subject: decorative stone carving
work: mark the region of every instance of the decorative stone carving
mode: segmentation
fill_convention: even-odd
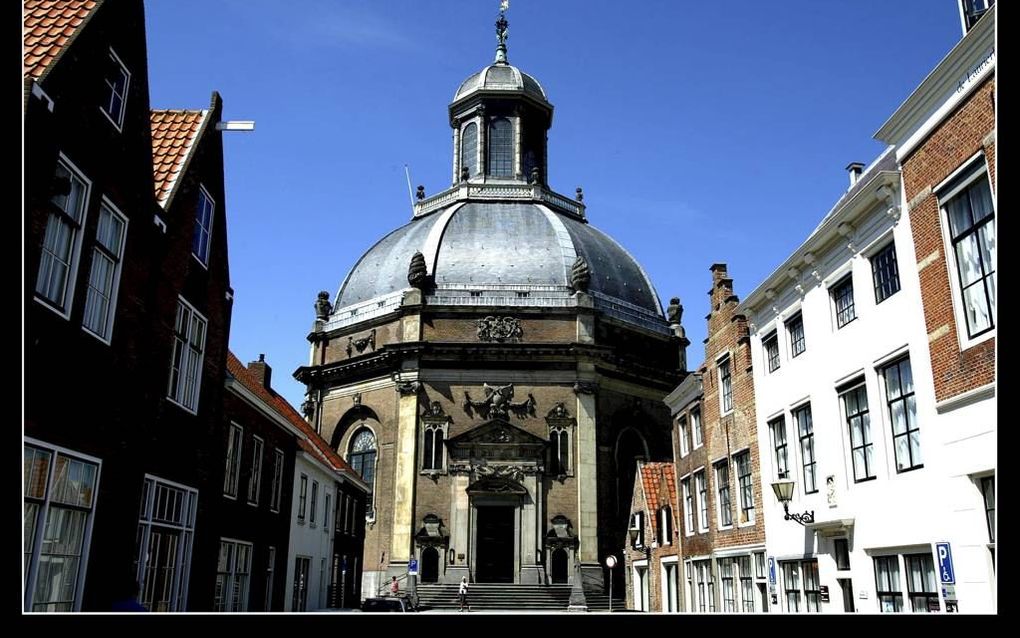
[[[353,356],[353,350],[357,350],[359,354],[365,351],[370,345],[373,352],[376,345],[376,331],[374,327],[366,337],[355,339],[351,336],[348,337],[348,343],[346,347],[346,350],[348,357]]]
[[[419,201],[424,200],[426,196],[425,193],[425,189],[423,185],[417,185],[416,198]]]
[[[540,169],[535,165],[531,170],[529,183],[534,184],[539,184],[541,177]]]
[[[332,308],[332,305],[329,300],[330,294],[326,291],[319,291],[315,304],[316,318],[324,321],[328,319]]]
[[[466,391],[465,394],[466,400],[464,406],[466,412],[471,415],[473,410],[477,410],[482,417],[487,419],[496,418],[508,418],[511,412],[519,418],[523,418],[529,415],[534,416],[536,403],[531,393],[525,401],[513,403],[514,391],[513,383],[502,386],[490,386],[486,383],[482,383],[485,394],[485,399],[481,401],[474,401]]]
[[[670,298],[670,303],[667,309],[667,316],[668,322],[672,325],[679,325],[682,321],[683,307],[680,303],[680,299],[678,297]]]
[[[423,416],[430,417],[442,417],[446,416],[441,404],[437,401],[433,401],[425,406],[425,410]]]
[[[421,289],[425,286],[427,279],[427,268],[423,254],[420,252],[415,252],[409,263],[407,279],[409,284],[414,287]]]
[[[479,478],[502,478],[520,482],[524,479],[525,471],[521,465],[479,465],[474,468],[476,473]]]
[[[582,187],[578,186],[576,189],[575,193],[575,197],[576,201],[581,202],[585,201],[584,200],[584,195]]]
[[[460,181],[468,181],[470,177],[470,169],[466,166],[462,166],[460,173]]]
[[[315,410],[315,405],[309,396],[301,405],[301,411],[303,415],[307,420],[311,420],[313,418]]]
[[[421,547],[444,547],[448,544],[449,538],[448,530],[444,527],[440,518],[432,513],[428,513],[423,520],[423,525],[415,535],[414,539],[417,545]]]
[[[523,337],[523,329],[518,319],[509,316],[503,317],[488,316],[477,321],[477,336],[480,341],[492,342],[493,341],[501,343],[509,341],[512,342],[519,342]]]
[[[551,409],[547,415],[548,418],[569,418],[570,415],[564,403],[563,402],[559,402]]]
[[[589,266],[584,257],[579,255],[576,259],[571,269],[570,280],[571,287],[576,291],[583,292],[587,292],[591,279],[591,274]]]
[[[361,393],[356,393],[352,396],[353,404],[353,405],[357,407],[362,405],[362,397]]]
[[[573,391],[577,394],[596,394],[598,389],[597,383],[583,381],[576,381],[573,387]]]
[[[421,385],[420,381],[409,381],[397,383],[395,387],[398,393],[403,396],[409,396],[416,395],[420,389]]]

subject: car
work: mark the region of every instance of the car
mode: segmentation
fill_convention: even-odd
[[[412,612],[417,611],[407,598],[396,596],[392,597],[368,598],[363,601],[361,607],[361,612]]]

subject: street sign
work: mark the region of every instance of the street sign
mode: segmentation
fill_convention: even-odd
[[[774,585],[777,581],[776,576],[775,560],[774,557],[768,557],[769,582]]]
[[[821,602],[829,602],[829,588],[825,585],[820,585],[820,596]]]
[[[942,588],[942,597],[948,602],[957,600],[956,592],[954,584],[943,584],[941,590]]]
[[[409,559],[408,568],[408,575],[412,575],[417,576],[418,574],[418,563],[417,559]]]
[[[949,542],[936,543],[936,545],[941,583],[946,584],[955,584],[955,576],[953,568],[950,546]]]
[[[611,555],[605,559],[605,563],[607,567],[611,569],[615,567],[617,561],[616,560],[615,556]]]

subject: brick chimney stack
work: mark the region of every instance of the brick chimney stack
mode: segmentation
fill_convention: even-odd
[[[265,355],[260,353],[258,361],[250,362],[247,367],[252,376],[262,384],[265,389],[271,390],[271,379],[272,369],[265,361]]]

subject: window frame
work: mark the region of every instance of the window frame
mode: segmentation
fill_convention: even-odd
[[[181,315],[182,309],[190,314],[186,322],[187,332],[182,340],[177,327],[177,320],[175,316],[172,334],[173,338],[171,352],[170,373],[168,381],[167,400],[192,414],[197,415],[201,397],[201,388],[209,326],[207,318],[183,297],[178,295],[178,303],[177,316]],[[186,380],[184,376],[185,364],[191,365],[193,357],[192,333],[196,317],[202,325],[202,339],[195,366],[195,378],[193,395],[192,400],[195,406],[190,406],[185,403],[182,396],[186,391]],[[174,388],[174,362],[177,357],[178,342],[182,344],[178,383],[176,390]]]
[[[324,486],[323,494],[324,498],[323,519],[322,528],[325,533],[329,534],[331,530],[330,525],[330,514],[331,510],[332,492],[327,491]]]
[[[53,201],[53,196],[46,201],[47,221],[39,247],[39,262],[33,289],[33,299],[62,318],[69,320],[73,305],[85,228],[88,221],[88,216],[92,195],[92,181],[62,152],[58,152],[57,168],[61,167],[68,172],[70,178],[79,180],[83,186],[79,212],[80,219],[75,218]],[[54,220],[70,228],[69,250],[66,279],[63,286],[62,298],[59,303],[39,292],[39,280],[47,250],[45,247],[47,231],[50,224]]]
[[[756,517],[756,507],[753,489],[755,484],[751,455],[751,449],[747,448],[734,454],[733,459],[738,481],[738,508],[741,519],[739,525],[742,526],[754,524]],[[742,469],[746,469],[746,473],[741,473]],[[744,503],[746,495],[748,503]]]
[[[98,238],[99,224],[96,229],[96,239],[93,243],[93,250],[90,265],[89,276],[86,282],[86,296],[82,320],[82,329],[106,345],[110,345],[112,341],[112,333],[116,312],[120,281],[127,239],[129,219],[106,197],[102,196],[99,210],[100,220],[105,209],[112,217],[121,223],[121,234],[117,254],[101,243]],[[99,333],[94,330],[86,324],[90,306],[92,283],[93,269],[98,256],[113,262],[113,271],[110,277],[109,288],[109,295],[107,299],[107,315]]]
[[[196,206],[195,221],[196,226],[193,231],[197,234],[192,237],[191,255],[206,269],[209,269],[209,261],[211,257],[211,243],[216,213],[216,202],[203,184],[199,184]],[[204,258],[195,252],[195,244],[199,237],[198,233],[199,229],[205,232],[204,250],[205,254]],[[203,225],[201,219],[201,214],[206,208],[202,206],[203,200],[211,205],[209,207],[208,226]]]
[[[791,409],[791,419],[796,424],[802,470],[801,476],[802,480],[803,492],[806,495],[818,493],[817,458],[814,442],[813,418],[810,401]],[[812,489],[808,489],[808,470],[810,466]],[[805,433],[804,421],[800,417],[806,414],[807,432]],[[810,455],[805,452],[805,442],[807,442],[810,451]]]
[[[354,428],[347,445],[347,456],[345,460],[366,484],[370,488],[366,500],[366,518],[374,520],[375,516],[375,492],[376,470],[379,459],[379,443],[375,431],[363,423]],[[370,451],[361,451],[355,452],[353,448],[355,443],[364,431],[371,435],[373,446]],[[371,464],[371,480],[364,477],[363,469],[368,466],[368,460]],[[357,469],[360,459],[366,459],[360,461],[362,470]]]
[[[721,557],[717,559],[720,582],[721,606],[721,613],[738,613],[738,599],[737,580],[734,575],[736,563],[735,557]]]
[[[267,549],[266,572],[264,580],[265,584],[265,588],[264,611],[268,612],[274,610],[272,608],[275,570],[276,550],[275,546],[270,545]]]
[[[798,311],[788,319],[783,322],[786,329],[790,344],[791,359],[795,358],[802,354],[806,351],[806,337],[802,312]],[[794,327],[799,325],[799,339],[795,333]],[[800,349],[796,350],[799,342]]]
[[[691,484],[691,476],[689,475],[681,480],[681,486],[683,491],[685,518],[685,536],[691,536],[698,532],[695,526],[695,498]]]
[[[317,505],[319,486],[319,482],[313,478],[311,488],[309,514],[308,523],[310,528],[317,528],[316,522]]]
[[[900,561],[899,554],[872,556],[873,570],[875,581],[876,601],[879,613],[899,613],[904,611],[903,598],[903,588],[900,576]],[[887,571],[885,579],[881,579],[879,570],[880,562],[886,567]],[[888,598],[893,607],[892,611],[884,609],[885,598]],[[896,573],[887,569],[890,564]],[[890,586],[882,589],[882,585]]]
[[[283,476],[285,467],[285,455],[282,449],[278,447],[274,447],[274,467],[273,486],[270,501],[270,510],[275,513],[279,513],[281,509],[282,499]]]
[[[841,329],[852,323],[857,319],[856,304],[854,295],[853,272],[851,271],[843,276],[829,287],[829,294],[835,315],[836,324],[837,330]],[[845,295],[841,292],[847,288],[850,294]],[[843,308],[840,308],[841,301],[845,304]]]
[[[861,378],[840,387],[838,394],[842,408],[843,418],[848,438],[854,482],[859,483],[877,478],[874,440],[871,430],[870,407],[865,379]],[[864,408],[860,410],[861,398],[857,396],[858,411],[851,415],[847,401],[847,396],[852,393],[862,393],[864,398],[863,402]],[[854,441],[853,426],[852,419],[860,417],[862,422],[861,431],[864,441],[861,445],[856,445]],[[856,453],[858,449],[863,450],[864,468],[864,478],[859,478]],[[868,456],[869,449],[872,454]]]
[[[996,335],[998,326],[995,322],[995,312],[991,312],[991,323],[989,328],[972,335],[966,313],[966,307],[959,270],[960,266],[956,254],[957,240],[953,238],[947,204],[970,188],[983,178],[987,181],[992,203],[992,212],[987,218],[983,218],[981,226],[985,223],[995,224],[998,217],[996,191],[988,170],[988,164],[983,151],[980,151],[964,163],[945,180],[933,189],[939,209],[939,218],[952,298],[958,344],[961,350],[966,350]],[[979,227],[972,225],[960,237],[978,232]],[[982,282],[990,277],[995,279],[997,289],[997,269],[991,273],[982,277]],[[989,293],[985,287],[986,300]]]
[[[724,458],[713,464],[717,502],[717,530],[729,529],[733,527],[733,508],[729,467],[729,462],[728,458]],[[725,472],[725,477],[721,476]]]
[[[118,65],[124,80],[123,95],[116,94],[115,85],[111,84],[108,76],[104,75],[103,81],[109,91],[106,95],[106,105],[100,105],[99,109],[118,132],[122,132],[128,101],[130,88],[131,74],[127,67],[111,46],[108,49],[109,58]],[[107,109],[112,103],[112,99],[113,95],[117,95],[121,100],[121,106],[116,118]]]
[[[421,471],[425,473],[446,473],[446,451],[444,442],[447,438],[447,432],[448,422],[445,421],[441,423],[435,422],[423,422],[421,426],[422,436],[420,463]],[[432,457],[430,466],[426,454],[429,440],[431,440]],[[442,440],[436,441],[440,436]]]
[[[886,404],[885,416],[889,422],[889,431],[891,436],[892,458],[896,472],[900,474],[924,468],[920,428],[917,417],[917,390],[913,380],[913,372],[910,355],[906,354],[882,365],[878,370],[878,374],[882,381],[883,398]],[[902,403],[905,431],[897,435],[894,408],[895,403]],[[900,457],[897,440],[905,437],[907,444],[907,454],[909,465],[901,469],[900,464]],[[893,397],[890,381],[886,374],[894,368],[897,376],[897,384],[898,396]],[[911,392],[903,393],[903,369],[904,363],[909,371],[911,383]],[[911,444],[913,432],[917,434],[916,461],[914,448]],[[914,407],[912,418],[909,408],[912,398]]]
[[[308,479],[308,475],[301,473],[299,480],[299,494],[297,514],[297,524],[305,524],[306,518]]]
[[[704,446],[701,412],[700,407],[696,407],[689,412],[692,436],[693,437],[692,442],[693,444],[692,451]]]
[[[153,528],[157,527],[167,535],[176,530],[176,548],[174,552],[174,566],[170,584],[171,594],[167,609],[158,611],[187,611],[188,591],[199,493],[198,489],[145,473],[143,481],[142,507],[139,516],[139,526],[136,551],[137,563],[137,578],[142,587],[140,600],[144,606],[148,596],[149,584],[149,560],[152,556],[150,545]],[[176,491],[182,497],[181,519],[176,521],[155,518],[154,507],[157,503],[157,490],[162,486],[168,491]],[[149,611],[157,611],[150,606]],[[156,573],[154,580],[160,577]]]
[[[513,120],[508,117],[499,116],[491,119],[487,122],[487,127],[485,145],[487,153],[485,172],[487,176],[512,179],[514,175],[515,153],[515,128]],[[497,124],[501,125],[505,122],[507,133],[506,144],[497,149],[497,136],[495,132]],[[502,172],[504,161],[508,163],[505,173],[501,172],[498,173],[493,169],[498,160]]]
[[[778,338],[778,329],[775,329],[761,339],[768,373],[772,373],[781,368],[780,354],[780,350]]]
[[[657,536],[659,536],[658,543],[661,546],[668,546],[672,545],[672,540],[674,532],[673,517],[671,505],[667,504],[660,507],[658,514]]]
[[[249,505],[258,506],[260,502],[263,462],[265,447],[264,440],[256,435],[252,435],[252,448],[253,446],[251,469],[249,476],[247,501]]]
[[[984,476],[979,478],[979,487],[985,512],[985,520],[989,535],[989,543],[993,545],[996,543],[996,536],[995,531],[996,527],[995,514],[996,509],[995,496],[995,475]],[[989,496],[987,489],[989,485],[991,490],[991,495]],[[991,504],[989,508],[989,501]]]
[[[710,527],[710,520],[708,502],[708,489],[706,472],[703,467],[693,474],[695,481],[695,486],[697,498],[698,522],[698,529],[699,533],[704,533],[709,531]]]
[[[223,495],[235,501],[238,495],[241,458],[243,450],[243,427],[231,421],[229,428],[226,452],[226,465],[224,474]]]
[[[221,558],[226,545],[229,549],[227,559],[226,571],[221,571],[222,561],[218,559],[214,595],[213,612],[248,612],[251,578],[252,574],[251,567],[254,551],[254,545],[249,542],[232,538],[220,537],[220,554]],[[241,593],[238,600],[234,602],[232,594],[234,587],[235,581],[240,575]],[[247,549],[244,565],[239,568],[238,563],[238,550],[241,546]],[[221,597],[215,597],[215,590],[220,586],[220,575],[225,575],[223,590],[226,594]],[[239,608],[233,608],[236,603]]]
[[[785,414],[780,414],[775,417],[767,421],[773,448],[773,460],[775,464],[776,480],[789,479],[789,444],[786,429]],[[780,443],[777,433],[781,431],[782,435],[782,442]],[[779,455],[782,450],[782,456]]]
[[[690,447],[688,441],[688,421],[685,415],[681,415],[677,420],[680,459],[686,457],[690,452]]]
[[[716,365],[718,373],[719,389],[720,415],[723,416],[730,414],[734,410],[732,381],[732,361],[729,353],[727,353],[716,360]]]
[[[895,240],[891,240],[871,255],[869,259],[872,272],[872,279],[875,295],[875,302],[877,306],[900,291],[902,287],[898,266],[898,257],[896,249]],[[890,291],[882,295],[888,289]]]
[[[469,169],[469,179],[478,176],[480,172],[480,163],[479,150],[480,146],[479,125],[475,118],[466,122],[462,127],[460,133],[460,162],[461,170],[466,167]],[[469,164],[465,164],[465,156],[467,132],[473,126],[474,134],[473,151],[472,149],[473,161]],[[460,175],[456,176],[459,182]]]

